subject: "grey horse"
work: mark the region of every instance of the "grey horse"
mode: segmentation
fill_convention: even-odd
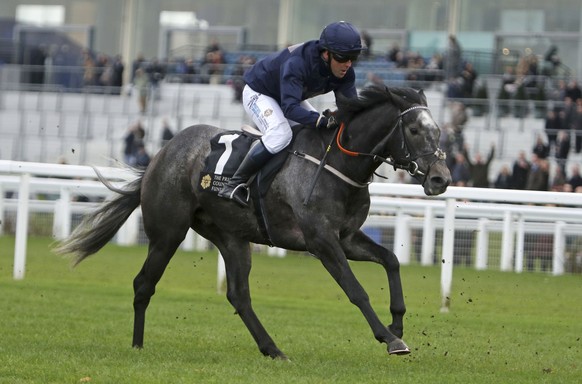
[[[368,185],[378,167],[384,162],[406,170],[423,186],[426,196],[444,193],[451,180],[444,154],[438,146],[440,130],[430,113],[423,92],[408,88],[373,87],[362,90],[357,99],[339,99],[334,116],[341,125],[338,130],[318,130],[307,127],[298,131],[288,149],[287,157],[266,193],[259,202],[262,214],[257,215],[257,201],[252,201],[249,207],[243,207],[199,188],[199,177],[210,151],[210,140],[224,130],[210,125],[195,125],[181,131],[160,150],[146,169],[138,172],[138,177],[121,189],[113,186],[100,176],[101,181],[118,195],[88,215],[69,237],[56,246],[55,252],[62,254],[75,254],[77,263],[97,252],[109,242],[134,210],[141,204],[144,228],[149,240],[147,259],[134,280],[134,320],[133,347],[143,348],[146,310],[156,287],[173,255],[191,228],[216,246],[224,258],[227,280],[227,298],[250,332],[262,354],[275,358],[286,359],[286,355],[279,349],[253,310],[248,281],[251,267],[251,243],[272,245],[291,250],[308,252],[319,260],[345,293],[351,302],[359,308],[378,341],[387,344],[389,354],[406,354],[411,352],[402,339],[405,308],[398,261],[394,253],[371,240],[360,229],[368,215],[370,204]],[[386,270],[389,283],[392,324],[385,326],[372,307],[367,294],[350,268],[347,260],[376,262]],[[268,218],[268,232],[261,230],[264,219]]]

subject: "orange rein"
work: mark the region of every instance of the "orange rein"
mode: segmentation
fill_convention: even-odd
[[[360,153],[359,152],[355,152],[348,150],[341,145],[341,143],[340,139],[342,134],[345,127],[345,124],[342,122],[338,133],[336,137],[336,142],[338,146],[339,149],[344,153],[350,156],[354,156],[355,157],[360,155]]]

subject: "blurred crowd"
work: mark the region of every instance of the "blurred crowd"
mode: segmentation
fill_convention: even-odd
[[[582,153],[582,91],[576,80],[558,80],[548,97],[553,103],[545,115],[545,132],[539,136],[530,154],[523,153],[511,164],[504,164],[495,178],[489,179],[489,171],[494,158],[495,148],[484,154],[477,152],[471,156],[463,136],[463,130],[472,114],[466,100],[475,97],[478,74],[472,63],[464,58],[463,49],[454,35],[449,35],[446,51],[434,53],[429,59],[419,53],[404,49],[396,43],[387,49],[381,59],[398,69],[406,69],[406,78],[412,85],[416,81],[438,81],[446,84],[451,119],[442,127],[441,146],[447,153],[454,184],[462,185],[521,189],[579,191],[577,164],[567,168],[572,153]],[[252,54],[230,55],[222,48],[218,40],[211,40],[198,60],[189,57],[160,60],[156,58],[147,59],[139,53],[129,66],[129,84],[122,83],[126,69],[121,55],[110,56],[82,49],[80,59],[65,45],[59,48],[37,49],[32,56],[35,63],[47,66],[41,71],[30,71],[30,82],[37,84],[65,84],[112,94],[136,94],[141,114],[146,114],[150,100],[160,98],[160,82],[171,82],[217,84],[229,84],[233,90],[233,101],[240,102],[243,85],[242,77],[246,69],[253,65],[258,57]],[[501,89],[514,96],[522,86],[532,89],[541,87],[543,76],[560,75],[561,62],[556,48],[552,47],[541,60],[534,54],[523,55],[515,66],[506,66]],[[126,136],[127,164],[144,165],[149,154],[140,145],[146,132],[136,124]],[[362,39],[366,48],[359,61],[378,61],[379,57],[374,52],[372,38],[364,29]],[[370,70],[364,85],[384,84],[381,77]],[[82,72],[58,71],[58,67],[78,65]]]

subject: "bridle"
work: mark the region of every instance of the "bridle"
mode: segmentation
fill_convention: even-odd
[[[346,125],[342,122],[336,137],[336,142],[340,151],[349,156],[364,156],[371,157],[374,161],[386,163],[394,167],[394,169],[401,169],[405,170],[412,176],[421,176],[426,177],[431,168],[437,161],[446,159],[446,153],[438,147],[433,151],[428,151],[415,156],[411,153],[409,144],[404,131],[404,126],[402,120],[403,116],[412,111],[420,109],[425,110],[429,110],[427,106],[417,105],[403,111],[398,115],[397,120],[387,136],[369,153],[351,151],[345,148],[341,143],[341,139]],[[392,156],[387,159],[382,157],[376,153],[385,147],[395,133],[400,132],[402,139],[402,148],[405,154],[397,159]],[[425,172],[420,170],[417,161],[419,159],[428,156],[434,156],[434,159]]]

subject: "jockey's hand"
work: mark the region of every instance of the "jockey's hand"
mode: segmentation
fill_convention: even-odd
[[[336,119],[334,115],[328,110],[327,110],[322,113],[318,119],[316,124],[316,128],[321,129],[333,129],[337,128],[338,124]]]

